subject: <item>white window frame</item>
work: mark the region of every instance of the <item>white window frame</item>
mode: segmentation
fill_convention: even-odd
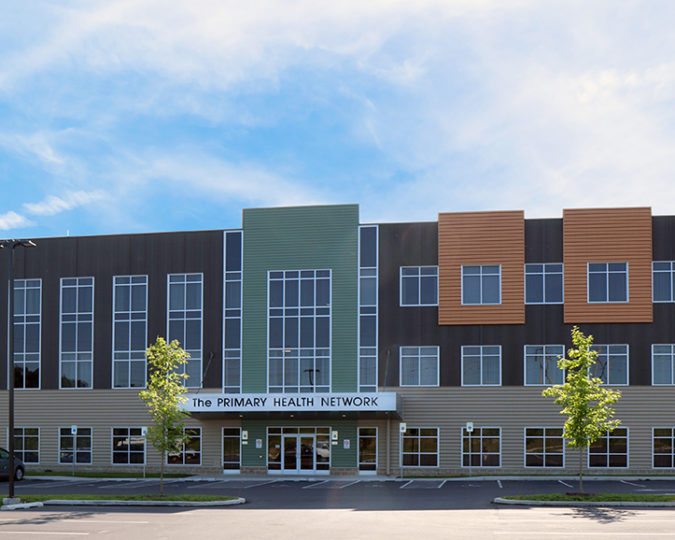
[[[675,468],[675,426],[653,426],[652,429],[651,447],[652,463],[652,469],[659,470],[671,470]],[[656,467],[654,461],[655,463],[655,449],[654,445],[655,439],[655,431],[658,429],[666,429],[671,432],[670,436],[671,440],[671,450],[670,454],[661,454],[664,455],[669,455],[671,459],[671,467]]]
[[[72,465],[74,462],[65,462],[61,461],[61,443],[62,437],[61,430],[67,430],[67,436],[70,436],[73,440],[73,461],[75,462],[75,466],[82,465],[91,465],[93,462],[94,449],[93,440],[94,429],[90,426],[77,426],[78,432],[74,435],[70,434],[71,426],[61,426],[57,427],[57,436],[58,434],[57,443],[57,460],[59,464],[66,465]],[[90,448],[89,450],[90,458],[88,462],[77,462],[77,438],[81,429],[89,429],[89,434]]]
[[[94,361],[95,353],[94,330],[95,320],[94,316],[95,312],[95,278],[92,276],[73,276],[71,277],[61,277],[59,283],[59,389],[66,390],[90,390],[94,388]],[[91,351],[86,351],[91,353],[91,359],[88,361],[91,365],[91,384],[88,386],[81,386],[63,387],[62,382],[63,349],[63,326],[64,322],[63,317],[63,298],[64,280],[73,279],[77,281],[76,285],[69,285],[66,287],[78,289],[89,285],[80,285],[80,280],[85,279],[91,279],[92,296],[91,311]],[[89,313],[85,312],[76,311],[76,332],[75,341],[77,344],[79,333],[79,315]],[[84,362],[77,358],[73,361],[68,362],[75,362],[75,382],[77,382],[77,366]],[[82,354],[79,349],[74,353],[76,357]],[[79,303],[79,291],[75,301]],[[72,315],[72,312],[67,315]]]
[[[675,385],[675,344],[651,344],[651,382],[652,386],[671,386]],[[659,347],[670,347],[670,354],[669,352],[670,359],[670,363],[671,373],[670,382],[666,383],[661,382],[657,383],[655,380],[655,355],[654,348],[658,346]],[[663,353],[659,353],[659,355],[664,355]]]
[[[401,345],[399,348],[399,385],[402,387],[434,387],[439,386],[440,356],[440,350],[439,346],[429,345],[415,346]],[[431,349],[432,347],[435,351],[435,367],[436,373],[435,382],[431,384],[421,384],[421,360],[430,356],[431,355],[422,355],[422,349]],[[403,364],[404,356],[408,358],[417,358],[417,368],[416,372],[417,378],[417,384],[405,384],[403,378],[404,374],[403,369]],[[404,354],[404,349],[416,349],[416,354]]]
[[[501,345],[463,345],[461,348],[461,371],[460,375],[461,379],[461,386],[468,387],[497,387],[502,385],[502,349]],[[464,372],[465,348],[469,347],[476,347],[480,348],[480,353],[479,357],[480,365],[480,384],[468,384],[464,382]],[[489,384],[483,383],[484,374],[483,357],[488,355],[483,352],[485,347],[497,347],[499,351],[499,382]],[[476,355],[470,355],[473,357]]]
[[[359,314],[357,324],[357,343],[359,358],[357,373],[357,379],[358,387],[360,392],[377,391],[378,383],[378,346],[379,342],[378,338],[379,322],[378,312],[379,300],[379,225],[363,225],[359,227],[358,256],[359,274],[357,294],[359,301]],[[361,231],[367,228],[375,228],[375,266],[363,266],[361,259]],[[375,346],[362,347],[361,340],[361,323],[362,317],[370,317],[374,318],[375,324]],[[375,288],[375,304],[361,304],[361,284],[363,279],[370,279],[374,280]],[[362,383],[361,370],[362,363],[366,360],[373,362],[375,370],[374,377],[374,385]],[[364,313],[367,310],[372,312]]]
[[[357,462],[358,474],[366,476],[369,475],[377,475],[379,463],[378,455],[379,451],[379,447],[378,430],[377,426],[357,426]],[[361,432],[362,429],[371,429],[375,430],[375,470],[361,470],[361,452],[360,448]]]
[[[26,361],[25,358],[26,352],[18,353],[14,350],[14,368],[20,365],[24,371],[23,379],[24,383],[23,386],[14,386],[15,390],[37,390],[41,389],[41,383],[42,367],[41,363],[42,337],[41,333],[42,329],[42,278],[23,278],[14,280],[14,289],[17,290],[17,283],[23,283],[24,299],[24,314],[19,316],[25,317],[30,316],[35,316],[37,315],[25,315],[25,302],[26,290],[30,288],[26,286],[26,282],[31,281],[38,281],[39,285],[38,289],[39,293],[39,304],[40,310],[38,316],[38,320],[37,324],[38,328],[38,387],[25,387],[26,376],[25,378]],[[17,315],[15,314],[14,326],[23,325],[24,341],[25,342],[26,325],[36,323],[16,322]],[[9,364],[7,367],[7,377],[10,377]],[[10,285],[8,282],[8,295],[11,294]],[[21,360],[17,360],[17,354],[21,355]],[[8,317],[8,323],[7,327],[9,332],[9,315]],[[9,301],[7,310],[9,314]],[[36,287],[30,287],[31,290]]]
[[[404,452],[404,446],[403,441],[405,437],[405,433],[400,433],[399,446],[399,464],[401,469],[438,469],[440,466],[441,446],[440,441],[440,430],[438,426],[407,426],[406,432],[411,429],[415,429],[420,430],[419,434],[416,437],[418,441],[418,448],[417,452]],[[421,430],[427,430],[428,429],[432,429],[436,431],[435,440],[436,438],[436,465],[421,465],[421,455],[433,455],[429,452],[421,452],[421,442],[422,438],[431,439],[431,436],[421,434]],[[418,455],[418,465],[404,465],[404,454]],[[413,437],[411,434],[409,437]]]
[[[565,353],[564,345],[560,344],[528,344],[523,346],[523,380],[524,386],[552,386],[560,383],[549,383],[545,382],[547,378],[547,362],[545,361],[546,357],[556,353],[548,353],[546,349],[556,347],[561,348],[561,354],[559,355],[564,357]],[[543,347],[544,351],[543,355],[544,361],[542,368],[543,372],[543,378],[544,382],[540,383],[529,383],[527,379],[527,372],[528,374],[527,366],[528,356],[533,356],[532,354],[528,354],[528,347]],[[565,383],[565,375],[563,371],[562,376],[562,383]]]
[[[142,389],[147,387],[147,362],[145,354],[148,344],[147,331],[148,333],[148,296],[149,282],[148,275],[113,275],[112,308],[112,341],[111,345],[112,353],[111,388],[118,389],[122,389],[137,388]],[[116,328],[116,315],[119,313],[128,313],[130,317],[128,321],[122,321],[129,323],[129,339],[131,342],[131,324],[132,320],[137,322],[142,319],[131,319],[131,313],[141,313],[131,309],[131,302],[129,306],[129,311],[116,311],[117,282],[118,278],[128,278],[130,281],[129,286],[130,288],[134,285],[133,278],[145,278],[145,308],[143,321],[145,328],[145,337],[144,342],[146,346],[143,351],[132,351],[130,345],[128,350],[119,351],[115,349]],[[144,381],[142,386],[131,386],[131,366],[133,362],[140,363],[140,361],[131,358],[131,353],[136,353],[143,352],[144,376]],[[123,363],[127,364],[129,385],[125,386],[119,386],[115,385],[115,375],[118,367],[118,363]],[[119,360],[114,359],[117,352],[129,353],[129,359]],[[118,285],[125,285],[121,283]]]
[[[202,429],[200,426],[187,426],[183,426],[183,436],[185,437],[188,430],[197,430],[199,434],[194,437],[199,439],[199,449],[198,453],[199,459],[199,463],[185,463],[185,458],[186,452],[185,445],[187,441],[183,442],[180,450],[177,454],[181,456],[182,462],[180,463],[169,463],[170,452],[166,452],[166,465],[172,467],[194,467],[201,466],[202,462],[202,440],[203,442]]]
[[[399,307],[415,307],[438,306],[439,292],[439,269],[438,265],[420,265],[418,266],[403,266],[399,267]],[[418,273],[416,276],[417,280],[418,298],[418,303],[404,303],[403,284],[403,269],[416,269]],[[435,277],[436,285],[436,292],[435,290],[436,300],[434,303],[421,303],[421,288],[422,278],[421,269],[426,269],[431,268],[435,269],[435,274],[426,275],[423,277]],[[406,278],[411,278],[414,276],[406,276]]]
[[[538,470],[542,469],[561,470],[565,469],[566,444],[566,440],[564,437],[564,428],[561,426],[525,426],[523,429],[523,466],[528,469]],[[544,465],[540,466],[531,465],[527,465],[527,456],[535,454],[535,453],[527,453],[527,429],[542,429],[543,433],[541,438],[544,440],[544,447],[541,455],[546,462],[546,440],[549,438],[557,438],[557,436],[547,436],[547,430],[552,430],[554,429],[562,431],[560,437],[562,440],[562,466],[548,466]],[[548,453],[554,455],[558,455],[558,453]]]
[[[166,316],[167,314],[166,323],[167,341],[171,341],[170,332],[170,321],[180,319],[170,319],[170,313],[174,311],[183,313],[183,335],[186,335],[187,320],[199,320],[200,326],[199,371],[199,381],[195,384],[191,384],[190,378],[184,381],[186,388],[203,388],[203,380],[204,326],[204,274],[200,272],[187,272],[185,273],[175,273],[167,274],[166,288]],[[185,315],[187,311],[197,311],[187,309],[187,287],[188,283],[197,283],[187,281],[187,276],[200,276],[200,315],[199,319],[188,319]],[[184,306],[182,310],[171,310],[170,301],[170,297],[171,277],[182,276],[185,281],[173,283],[181,283],[184,287]],[[194,351],[197,349],[185,349],[185,343],[180,343],[180,345],[186,352],[190,352],[191,356],[188,360],[188,362],[194,361]],[[187,364],[183,366],[183,373],[188,373]]]
[[[564,303],[564,267],[563,263],[526,263],[524,266],[524,281],[525,303],[527,305],[555,305]],[[528,275],[542,275],[542,302],[528,301],[527,298],[527,279]],[[546,300],[546,275],[560,275],[561,279],[561,300],[555,302]],[[537,265],[542,266],[542,272],[528,272],[528,266],[532,266]],[[560,265],[561,269],[560,272],[554,271],[547,271],[547,267],[552,266],[553,265]]]
[[[629,284],[629,263],[626,261],[613,261],[609,262],[603,261],[595,261],[591,262],[587,262],[587,272],[586,276],[587,292],[587,303],[592,304],[623,304],[628,303],[630,299]],[[591,273],[590,268],[590,264],[603,264],[607,265],[606,271],[603,272],[606,278],[606,296],[607,300],[590,300],[590,277]],[[611,271],[608,266],[612,264],[625,264],[625,276],[626,298],[625,300],[611,300],[609,293],[609,277],[610,273],[621,273],[623,272]],[[595,274],[599,274],[602,272],[592,272]]]
[[[602,384],[605,386],[628,386],[630,381],[630,349],[628,344],[593,344],[590,349],[597,352],[596,364],[590,369],[593,370],[595,366],[597,366],[599,362],[598,360],[601,355],[601,352],[597,350],[602,347],[607,347],[607,352],[603,354],[607,354],[607,371],[606,369],[607,382]],[[622,383],[609,383],[611,366],[608,349],[610,347],[625,347],[626,367],[626,380]],[[594,377],[598,375],[592,374]]]
[[[40,442],[40,426],[16,426],[15,424],[14,429],[17,430],[36,429],[37,431],[38,446],[37,450],[38,460],[35,462],[25,461],[25,437],[26,439],[25,431],[23,431],[21,436],[20,436],[23,441],[22,446],[23,450],[17,450],[15,441],[15,451],[16,457],[19,457],[25,464],[30,465],[38,465],[40,462]],[[7,431],[6,448],[10,447],[9,446],[9,430],[7,427]],[[19,454],[23,452],[23,455]],[[16,435],[15,440],[16,442]]]
[[[466,306],[483,306],[502,305],[502,288],[501,284],[502,272],[502,264],[467,264],[461,266],[461,305]],[[480,279],[480,302],[465,302],[464,289],[465,268],[469,267],[476,267],[480,268],[480,274],[470,274],[467,276],[478,276]],[[483,276],[497,276],[499,285],[498,298],[498,302],[487,302],[483,301]],[[496,266],[498,270],[497,274],[484,274],[484,268]]]
[[[142,426],[110,426],[110,446],[111,450],[110,457],[110,462],[112,466],[117,467],[121,466],[124,467],[132,467],[143,466],[146,464],[147,456],[147,438],[142,435],[138,435],[143,441],[143,461],[140,463],[131,463],[130,458],[132,454],[130,448],[132,436],[130,432],[132,429],[137,430],[142,433]],[[114,463],[114,456],[116,451],[114,445],[114,437],[115,439],[114,430],[116,429],[126,429],[127,431],[128,448],[126,452],[127,458],[130,460],[126,463]],[[138,454],[138,452],[133,452],[133,454]],[[123,452],[120,450],[116,452]]]
[[[630,432],[628,427],[621,425],[614,429],[615,432],[618,429],[625,429],[626,433],[625,437],[626,441],[626,467],[613,467],[609,466],[610,457],[611,453],[609,447],[609,442],[606,450],[607,464],[606,466],[590,466],[590,460],[591,454],[590,449],[591,445],[588,446],[586,454],[587,456],[586,465],[588,469],[612,470],[619,469],[628,469],[630,466]],[[612,433],[606,433],[606,437],[611,437]],[[621,454],[613,453],[617,455]]]
[[[475,426],[472,432],[468,433],[465,426],[460,427],[460,466],[464,469],[479,469],[483,468],[496,469],[502,467],[502,429],[498,426]],[[470,465],[464,465],[464,456],[466,455],[464,448],[465,433],[469,434],[469,440],[477,437],[473,434],[478,430],[480,430],[480,450],[477,454],[481,457],[481,461],[482,463],[483,449],[482,442],[484,438],[483,433],[484,429],[497,429],[499,432],[499,454],[498,452],[499,461],[498,465]],[[476,453],[469,451],[469,456],[476,454]],[[493,453],[488,452],[485,454],[493,455]],[[469,457],[469,462],[471,462],[471,457]]]
[[[673,287],[673,274],[675,274],[675,261],[652,261],[652,303],[671,303],[675,302],[675,287]],[[654,296],[655,294],[654,277],[657,272],[660,273],[667,273],[670,277],[670,299],[666,300],[656,300]],[[670,267],[669,270],[655,270],[655,264],[669,264]]]

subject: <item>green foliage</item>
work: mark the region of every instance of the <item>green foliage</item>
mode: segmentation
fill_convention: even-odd
[[[559,357],[558,366],[566,374],[565,383],[547,388],[542,393],[543,397],[555,397],[555,403],[561,406],[561,414],[567,415],[563,434],[569,445],[580,450],[579,478],[581,491],[583,490],[581,457],[584,449],[597,440],[608,431],[613,431],[621,421],[613,419],[614,411],[612,406],[621,396],[620,392],[604,387],[602,379],[591,376],[592,368],[596,363],[597,352],[591,349],[593,336],[585,336],[576,325],[572,330],[573,348],[568,351],[568,358]]]
[[[148,429],[147,438],[151,443],[162,455],[162,461],[160,467],[160,478],[163,479],[164,464],[166,459],[166,452],[178,452],[186,439],[184,433],[184,420],[188,413],[183,410],[182,406],[186,401],[185,395],[186,391],[184,383],[188,376],[184,371],[184,367],[190,355],[180,347],[179,342],[175,340],[168,344],[162,337],[158,337],[156,341],[146,352],[150,372],[149,381],[146,389],[139,392],[139,397],[145,402],[153,421],[153,425]],[[160,480],[160,491],[163,495],[163,484]]]

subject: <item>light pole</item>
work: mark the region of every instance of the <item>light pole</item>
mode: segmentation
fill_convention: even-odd
[[[30,240],[12,240],[0,240],[0,249],[5,248],[9,248],[9,320],[8,343],[8,407],[9,457],[8,490],[8,498],[14,498],[14,450],[15,446],[14,441],[14,260],[13,253],[15,248],[20,247],[36,247],[36,244]]]

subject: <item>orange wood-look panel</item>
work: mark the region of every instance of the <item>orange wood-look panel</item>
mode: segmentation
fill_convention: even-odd
[[[491,212],[440,213],[438,224],[439,298],[438,316],[440,325],[498,324],[521,324],[525,322],[524,291],[524,211],[498,211]],[[501,264],[501,305],[461,305],[461,265],[492,265]]]
[[[652,217],[650,208],[620,208],[616,209],[576,209],[563,211],[564,286],[564,323],[605,323],[653,322],[651,265],[652,257]],[[628,262],[628,303],[587,303],[587,266],[588,262]]]

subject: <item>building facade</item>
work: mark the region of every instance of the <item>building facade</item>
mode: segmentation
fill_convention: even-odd
[[[649,208],[564,210],[562,219],[525,219],[523,212],[441,213],[435,223],[360,224],[358,205],[243,210],[242,228],[212,231],[39,239],[37,249],[15,251],[15,448],[32,469],[158,470],[160,457],[143,438],[150,419],[138,395],[148,379],[144,350],[158,336],[177,339],[188,352],[186,445],[167,459],[171,469],[193,473],[438,475],[461,474],[558,474],[576,472],[578,452],[565,446],[559,409],[540,394],[546,386],[563,382],[556,360],[571,345],[570,330],[574,324],[593,336],[599,354],[596,375],[623,393],[615,409],[622,425],[592,446],[583,458],[588,473],[673,474],[675,464],[675,217],[652,216]],[[7,434],[6,390],[0,400],[0,418]],[[0,280],[8,280],[6,259],[0,265]],[[7,310],[0,310],[0,325],[8,329]],[[0,384],[6,389],[8,372],[0,371]]]

